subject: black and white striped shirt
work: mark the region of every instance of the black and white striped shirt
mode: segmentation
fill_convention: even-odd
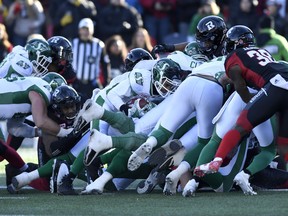
[[[103,70],[103,73],[107,72],[107,65],[109,62],[109,58],[106,54],[105,49],[105,43],[97,38],[93,38],[92,40],[88,41],[82,41],[78,38],[74,38],[72,42],[73,52],[73,66],[76,71],[77,78],[82,81],[86,82],[87,81],[94,81],[99,77],[100,71],[101,66]]]

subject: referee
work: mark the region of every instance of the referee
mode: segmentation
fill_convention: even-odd
[[[73,85],[73,86],[81,96],[83,101],[86,101],[86,99],[91,98],[93,89],[98,88],[102,88],[107,85],[110,80],[110,61],[108,56],[105,50],[105,45],[102,41],[97,38],[93,37],[94,31],[94,26],[93,21],[89,18],[85,18],[80,21],[78,26],[79,30],[79,37],[72,39],[73,55],[73,66],[76,70],[77,80]],[[104,80],[101,84],[100,80],[100,73],[103,73]]]

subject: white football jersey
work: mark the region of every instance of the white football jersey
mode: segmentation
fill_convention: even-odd
[[[201,65],[196,68],[193,69],[192,74],[193,75],[199,74],[200,75],[206,75],[210,76],[215,77],[216,74],[220,72],[225,72],[224,61],[225,63],[226,56],[220,56],[222,57],[217,57],[208,62],[205,62]]]
[[[51,98],[50,88],[51,89],[50,85],[45,81],[38,77],[16,77],[12,78],[0,79],[0,119],[3,120],[12,118],[23,117],[28,116],[31,112],[31,104],[28,96],[30,91],[34,91],[38,93],[42,96],[45,101],[47,105],[47,107],[50,102]]]
[[[24,47],[18,45],[13,48],[11,53],[8,54],[5,59],[1,62],[0,67],[0,78],[9,77],[23,77],[29,76],[32,74],[33,70],[33,66],[31,62],[28,58],[28,54]]]
[[[133,68],[133,70],[136,69],[141,69],[152,70],[153,67],[157,61],[158,60],[142,60],[138,62]]]
[[[179,64],[182,70],[191,70],[196,67],[200,66],[200,65],[205,62],[203,61],[196,60],[191,57],[180,51],[176,51],[171,53],[166,57],[168,58]]]

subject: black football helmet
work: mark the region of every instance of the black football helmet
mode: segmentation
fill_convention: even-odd
[[[127,55],[125,61],[125,70],[127,71],[131,71],[133,68],[139,61],[144,60],[153,60],[153,58],[151,54],[147,51],[142,48],[133,48]]]
[[[152,81],[158,93],[158,94],[164,98],[168,96],[173,93],[177,89],[181,82],[182,78],[182,72],[181,68],[178,63],[177,63],[170,59],[166,58],[161,58],[163,59],[158,60],[154,66],[153,65],[152,74]]]
[[[231,27],[226,34],[225,42],[224,45],[226,53],[229,53],[234,50],[238,48],[241,48],[251,46],[255,46],[255,38],[252,30],[246,26],[242,25],[238,25]]]
[[[52,108],[60,117],[65,118],[68,120],[72,120],[75,118],[79,111],[81,107],[81,96],[79,96],[77,92],[71,87],[66,85],[62,85],[58,87],[57,87],[53,93],[52,96],[51,102]]]
[[[225,23],[223,19],[222,18],[218,16],[211,15],[205,17],[200,20],[197,26],[196,33],[195,37],[198,44],[203,53],[204,54],[209,56],[213,55],[216,50],[221,46],[224,40],[225,34],[227,32],[227,28]]]
[[[53,36],[47,40],[51,48],[52,52],[53,62],[55,62],[55,61],[59,64],[64,65],[67,63],[65,62],[71,63],[73,59],[73,55],[72,46],[69,40],[64,37],[60,36]]]

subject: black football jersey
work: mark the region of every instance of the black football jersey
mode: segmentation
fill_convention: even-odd
[[[276,75],[279,74],[285,79],[288,80],[288,64],[281,62],[277,62],[271,55],[267,50],[255,47],[250,47],[246,48],[239,48],[230,53],[227,57],[225,63],[225,68],[227,76],[229,77],[228,69],[237,64],[242,70],[242,77],[245,79],[247,86],[258,89],[262,88],[267,82]]]

